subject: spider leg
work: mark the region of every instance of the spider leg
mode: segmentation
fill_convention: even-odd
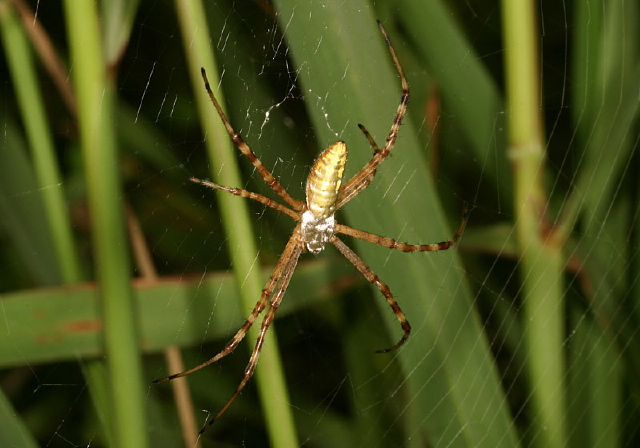
[[[301,245],[296,237],[299,225],[294,230],[294,235],[289,241],[268,281],[262,291],[261,296],[251,313],[243,325],[221,351],[213,357],[197,366],[187,370],[162,378],[154,380],[153,383],[165,382],[188,375],[216,362],[232,352],[244,338],[257,317],[265,308],[271,295],[282,277],[291,274],[286,272],[290,267],[292,258],[295,254],[295,261],[297,262]]]
[[[387,156],[389,152],[394,146],[401,123],[406,113],[408,103],[410,96],[410,91],[409,86],[401,65],[384,27],[380,21],[378,21],[378,25],[382,34],[383,34],[401,81],[402,92],[401,97],[394,120],[387,137],[385,147],[379,152],[383,154],[382,159],[376,165],[374,161],[373,171],[381,161]]]
[[[288,215],[299,222],[300,218],[300,213],[293,210],[265,196],[242,189],[224,186],[208,181],[193,177],[188,180],[206,186],[210,188],[227,192],[234,195],[254,200]]]
[[[367,187],[373,179],[376,173],[375,169],[368,177],[356,179],[352,178],[345,184],[341,187],[336,204],[336,210],[341,208],[345,204]],[[374,155],[380,151],[375,141],[366,128],[362,124],[358,124],[358,126],[368,140],[374,151]],[[356,181],[360,183],[356,184]]]
[[[269,297],[276,283],[277,277],[275,279],[272,277],[264,288],[260,299],[243,325],[234,336],[220,352],[213,357],[197,366],[187,370],[162,378],[153,380],[153,383],[165,382],[178,378],[186,376],[218,361],[235,350],[237,346],[244,338],[257,317],[264,309],[267,303]]]
[[[366,128],[361,124],[358,124],[359,129],[362,131],[369,142],[375,153],[379,152],[380,150],[377,145],[377,144]]]
[[[330,241],[360,272],[367,280],[378,288],[382,292],[397,318],[404,332],[402,338],[393,346],[387,349],[376,350],[376,353],[385,353],[393,351],[397,349],[405,343],[409,336],[411,331],[411,327],[409,323],[386,283],[377,276],[370,267],[368,267],[360,257],[343,242],[333,234]]]
[[[259,359],[266,334],[273,320],[295,270],[299,258],[304,248],[302,241],[295,235],[300,235],[294,232],[294,236],[290,240],[281,258],[279,263],[284,261],[280,280],[278,285],[269,304],[269,308],[263,320],[257,341],[255,345],[241,381],[236,390],[223,407],[212,419],[203,426],[199,433],[201,434],[214,424],[217,419],[222,416],[241,392],[253,375]]]
[[[300,210],[304,207],[304,203],[292,197],[272,174],[262,163],[238,133],[234,130],[223,111],[212,91],[204,68],[201,68],[201,74],[208,94],[229,135],[236,146],[249,160],[253,164],[269,187],[292,207],[296,210]]]
[[[438,251],[445,250],[452,246],[459,238],[463,232],[467,222],[470,211],[467,203],[464,203],[463,217],[456,233],[451,239],[443,242],[428,244],[410,244],[398,241],[391,238],[381,236],[340,224],[336,223],[335,232],[348,235],[366,241],[392,249],[396,249],[405,252],[432,251]]]
[[[345,204],[369,184],[375,175],[377,168],[386,158],[394,147],[401,124],[406,112],[410,94],[409,86],[397,56],[384,27],[379,20],[378,25],[387,45],[393,61],[401,80],[402,92],[400,100],[393,123],[388,134],[385,145],[382,149],[376,150],[372,159],[344,185],[344,189],[350,193],[345,193],[343,197],[338,201],[340,206],[336,207],[336,210]],[[372,143],[373,140],[364,129],[366,138]]]

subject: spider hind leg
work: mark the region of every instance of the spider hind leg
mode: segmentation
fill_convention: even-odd
[[[257,340],[252,352],[250,359],[245,369],[243,377],[235,391],[222,408],[214,417],[203,426],[199,433],[201,434],[214,424],[216,420],[224,414],[242,391],[253,375],[259,359],[267,332],[274,319],[277,310],[287,289],[296,267],[304,246],[294,232],[281,257],[277,266],[269,281],[268,285],[272,285],[271,290],[267,292],[267,286],[263,291],[263,297],[267,297],[271,296],[269,303],[269,307],[263,319]]]

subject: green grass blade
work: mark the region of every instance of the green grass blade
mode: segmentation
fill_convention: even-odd
[[[65,9],[71,56],[74,63],[74,81],[77,97],[80,134],[92,222],[97,274],[104,317],[104,334],[110,385],[114,439],[119,447],[143,447],[147,445],[143,384],[140,355],[138,351],[138,336],[136,330],[136,312],[133,307],[133,297],[130,285],[130,268],[119,181],[113,107],[113,87],[107,82],[104,61],[102,54],[98,16],[94,3],[65,2]]]
[[[119,63],[127,47],[140,1],[138,0],[113,0],[101,3],[101,7],[103,30],[103,43],[104,59],[109,66],[114,66]]]
[[[199,69],[204,66],[208,73],[210,83],[221,104],[224,104],[224,98],[218,89],[217,67],[210,43],[218,40],[209,34],[204,7],[199,1],[188,2],[175,1],[176,9],[178,13],[190,77],[195,93],[196,103],[206,138],[206,145],[211,165],[210,171],[214,180],[223,185],[237,186],[242,184],[237,165],[238,154],[204,90]],[[243,307],[248,314],[260,297],[263,285],[259,273],[257,261],[257,249],[246,202],[239,198],[226,194],[219,194],[219,203],[231,258],[238,285],[242,285],[240,293]],[[297,437],[274,331],[273,325],[266,337],[255,376],[272,447],[298,447]],[[254,325],[248,333],[247,342],[254,341],[259,334],[259,325]]]
[[[0,390],[0,446],[6,447],[35,448],[39,446],[26,427],[20,418],[17,417],[17,413],[3,393]]]
[[[396,418],[404,418],[407,431],[417,445],[424,438],[434,445],[475,446],[515,446],[517,441],[497,374],[457,258],[455,249],[437,254],[401,254],[368,243],[353,241],[360,255],[388,284],[415,328],[409,341],[397,354],[379,356],[390,362],[397,356],[404,372],[411,402]],[[374,16],[365,2],[329,3],[319,7],[283,0],[277,2],[280,23],[286,34],[309,110],[322,147],[339,139],[345,140],[350,148],[347,177],[370,158],[371,149],[355,124],[363,123],[379,143],[387,136],[400,95],[399,79],[392,68],[389,53],[377,28]],[[374,182],[364,193],[346,206],[343,213],[349,223],[365,230],[414,242],[438,241],[450,237],[456,227],[446,225],[423,154],[411,122],[412,106],[403,125],[394,154],[381,166]],[[400,332],[399,325],[378,291],[374,290],[373,298],[380,307],[394,343]],[[395,40],[396,51],[402,52],[403,41]],[[366,351],[382,347],[360,347]]]
[[[62,184],[54,149],[52,136],[44,109],[44,103],[41,97],[30,47],[16,13],[5,2],[2,7],[0,28],[8,64],[26,132],[39,188],[38,193],[42,197],[52,243],[54,248],[61,278],[67,283],[78,282],[81,276],[74,245],[68,213],[63,194]]]
[[[7,8],[8,3],[2,3],[2,28],[8,62],[16,89],[17,98],[32,154],[31,161],[34,166],[38,188],[33,190],[41,197],[45,212],[45,219],[22,219],[25,230],[32,227],[25,222],[32,222],[42,225],[46,223],[46,229],[40,232],[31,232],[30,241],[36,242],[41,235],[48,236],[45,241],[38,244],[36,251],[20,251],[24,254],[33,253],[38,255],[38,259],[47,260],[42,255],[50,246],[56,261],[48,263],[46,275],[56,279],[42,284],[59,283],[72,284],[80,282],[82,275],[82,271],[74,241],[67,203],[64,196],[63,183],[54,148],[54,141],[44,109],[44,103],[37,80],[30,47],[18,18],[11,8]],[[20,173],[17,168],[20,164],[14,160],[6,165],[13,172],[5,178],[16,185],[20,184],[31,177]],[[106,389],[104,382],[97,382],[87,379],[92,393]],[[98,361],[91,361],[86,364],[86,373],[100,368]],[[97,412],[107,416],[106,407],[96,406]],[[21,201],[20,205],[10,211],[11,216],[27,202]],[[29,213],[38,213],[35,206]]]
[[[509,171],[508,158],[499,149],[504,147],[506,141],[503,100],[499,88],[460,26],[455,20],[448,3],[440,1],[404,0],[400,2],[400,13],[397,18],[400,24],[411,30],[410,37],[419,57],[429,69],[430,73],[442,91],[442,97],[448,112],[456,117],[455,123],[456,131],[461,133],[475,157],[481,165],[477,169],[482,171],[482,180],[490,182],[506,206],[510,206],[508,193],[511,189],[511,179],[504,174]],[[472,159],[469,155],[467,162]]]
[[[56,254],[50,243],[50,230],[47,225],[46,212],[41,196],[37,193],[37,182],[27,152],[26,144],[19,134],[18,127],[13,120],[5,118],[5,133],[4,144],[0,152],[0,211],[2,215],[1,225],[12,243],[10,247],[18,256],[14,262],[21,274],[17,279],[45,285],[52,285],[59,283],[59,272],[56,268]]]
[[[7,323],[0,334],[0,367],[72,361],[80,357],[90,358],[105,355],[102,340],[103,323],[96,285],[82,284],[61,288],[26,290],[3,294],[0,304]],[[214,273],[203,278],[199,276],[165,279],[152,286],[144,282],[134,282],[135,306],[140,311],[139,328],[144,351],[156,352],[169,345],[184,347],[195,346],[204,342],[228,338],[232,330],[228,322],[241,322],[247,316],[235,305],[240,299],[232,274]],[[315,260],[301,263],[288,289],[292,296],[305,297],[302,301],[284,301],[277,313],[280,318],[300,309],[328,299],[342,291],[339,285],[347,283],[350,277],[336,261]],[[260,273],[260,280],[266,282],[274,267],[270,266]]]

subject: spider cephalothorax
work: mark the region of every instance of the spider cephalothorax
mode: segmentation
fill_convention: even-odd
[[[409,87],[398,59],[382,24],[378,22],[401,81],[402,93],[398,107],[384,147],[380,149],[363,125],[358,125],[374,150],[373,158],[348,181],[342,184],[347,156],[346,142],[339,141],[326,148],[316,160],[309,175],[306,186],[306,202],[294,199],[262,163],[231,125],[211,90],[205,71],[202,68],[202,77],[211,100],[235,145],[251,162],[270,188],[289,205],[284,205],[265,196],[242,189],[227,187],[195,178],[190,181],[239,196],[255,200],[267,206],[286,214],[298,222],[273,272],[251,314],[223,350],[207,361],[191,369],[154,381],[161,382],[184,376],[216,362],[233,351],[245,336],[249,328],[263,310],[267,309],[255,347],[240,384],[222,409],[200,430],[201,434],[224,413],[239,394],[253,374],[258,361],[264,338],[287,288],[301,254],[307,251],[316,254],[322,251],[326,243],[331,243],[352,263],[365,278],[380,290],[395,314],[404,332],[400,340],[394,346],[377,352],[388,352],[399,348],[409,337],[411,327],[388,287],[336,234],[344,234],[390,248],[406,252],[423,251],[437,251],[449,248],[461,235],[467,220],[467,207],[457,232],[449,241],[431,244],[408,244],[336,223],[335,212],[366,188],[374,178],[377,168],[393,149],[409,98]]]

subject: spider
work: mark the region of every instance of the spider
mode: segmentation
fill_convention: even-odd
[[[399,61],[382,23],[378,20],[378,25],[387,45],[401,81],[402,95],[384,147],[379,148],[372,137],[363,125],[358,125],[374,150],[373,158],[346,183],[342,184],[348,149],[344,141],[335,142],[322,152],[313,165],[306,184],[306,202],[294,199],[262,163],[229,122],[212,91],[203,67],[201,73],[206,90],[230,137],[241,153],[249,159],[270,188],[289,205],[284,205],[263,195],[241,189],[224,186],[192,177],[190,181],[218,190],[254,200],[290,216],[297,223],[287,244],[249,317],[223,349],[212,358],[193,368],[153,381],[162,382],[188,375],[218,361],[233,351],[243,339],[258,316],[267,308],[256,343],[240,384],[221,410],[200,430],[200,435],[223,415],[240,393],[252,376],[258,362],[265,336],[285,293],[301,255],[306,252],[317,254],[322,251],[326,243],[331,243],[356,267],[359,272],[383,294],[398,320],[404,332],[400,340],[393,347],[375,351],[381,353],[394,351],[404,344],[410,335],[411,327],[387,285],[335,234],[343,234],[403,252],[438,251],[447,249],[455,243],[462,233],[468,217],[468,207],[465,203],[462,221],[456,233],[450,240],[432,244],[409,244],[356,229],[337,223],[334,216],[336,212],[367,187],[374,178],[377,168],[393,149],[401,123],[405,115],[410,94],[408,84]]]

